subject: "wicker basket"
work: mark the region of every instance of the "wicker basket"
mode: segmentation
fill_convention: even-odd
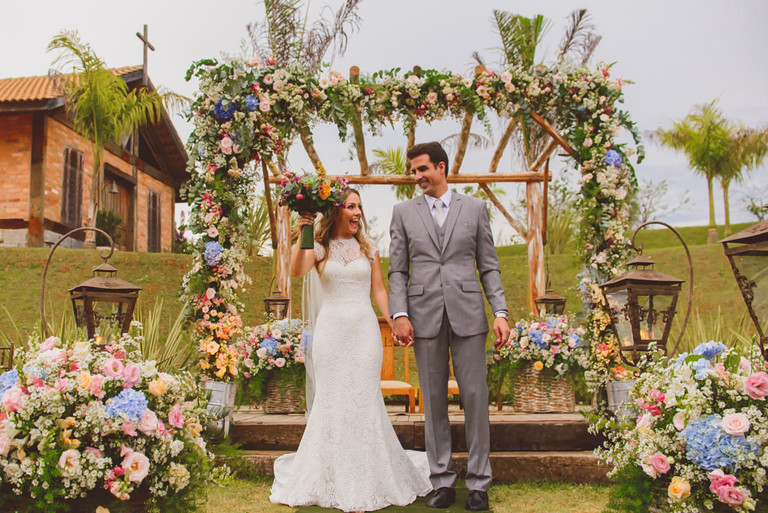
[[[526,364],[517,371],[514,380],[514,408],[516,412],[535,413],[565,413],[574,411],[575,407],[574,389],[566,378],[555,376],[549,372],[535,370],[532,364]]]
[[[265,382],[266,397],[262,405],[263,409],[266,414],[276,414],[301,413],[306,410],[306,405],[305,390],[304,386],[297,383],[295,379],[280,372],[273,372]]]

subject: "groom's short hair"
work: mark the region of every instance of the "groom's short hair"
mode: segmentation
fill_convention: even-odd
[[[407,151],[407,158],[410,160],[424,154],[428,155],[430,160],[435,167],[441,162],[445,162],[445,174],[447,178],[449,168],[448,157],[444,149],[438,141],[416,144]]]

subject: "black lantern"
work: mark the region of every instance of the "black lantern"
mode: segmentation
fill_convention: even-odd
[[[553,289],[547,289],[544,295],[538,297],[534,300],[539,316],[554,315],[559,315],[563,314],[566,301],[566,297],[558,294]]]
[[[272,295],[271,295],[264,300],[265,310],[268,315],[277,320],[284,319],[287,315],[290,299],[283,295],[278,286]]]
[[[70,293],[77,326],[86,329],[89,338],[94,338],[98,344],[108,343],[112,337],[128,331],[131,323],[136,302],[141,288],[126,281],[116,276],[117,269],[106,262],[106,257],[104,262],[93,269],[93,277],[71,289]]]
[[[758,332],[760,348],[764,358],[768,359],[768,353],[766,349],[768,326],[768,221],[762,221],[720,241],[723,245],[750,316]]]
[[[648,351],[650,342],[656,342],[659,347],[665,349],[675,311],[677,300],[683,281],[679,279],[653,269],[654,263],[652,259],[641,255],[626,264],[629,270],[624,274],[601,285],[610,316],[612,326],[619,342],[622,359],[629,365],[636,365],[642,353]]]

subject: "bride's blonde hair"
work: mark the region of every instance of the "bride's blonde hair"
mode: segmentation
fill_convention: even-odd
[[[332,237],[334,229],[339,220],[341,210],[346,207],[340,206],[332,209],[328,215],[321,215],[316,226],[314,231],[315,237],[315,241],[323,247],[325,251],[322,259],[316,263],[318,270],[322,269],[324,262],[328,259],[330,241]],[[369,260],[373,258],[374,250],[368,238],[368,226],[361,202],[360,208],[361,212],[361,222],[358,230],[353,236],[360,246],[361,251]],[[349,194],[355,194],[360,198],[359,192],[353,188],[346,188],[342,194],[342,201],[345,202]]]

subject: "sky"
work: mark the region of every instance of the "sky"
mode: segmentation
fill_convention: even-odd
[[[502,9],[530,16],[540,13],[552,20],[552,26],[537,56],[546,62],[553,57],[570,13],[574,8],[587,7],[596,30],[603,38],[592,61],[614,63],[611,74],[634,82],[624,88],[624,106],[643,132],[671,126],[698,105],[717,99],[726,117],[752,127],[768,126],[768,65],[764,53],[768,46],[768,3],[764,0],[646,0],[642,2],[539,0],[498,1],[488,0],[361,0],[359,30],[351,35],[347,52],[331,65],[347,76],[350,65],[358,65],[363,74],[393,68],[411,69],[414,65],[469,74],[474,67],[472,52],[477,50],[489,63],[498,63],[498,36],[491,23],[492,9]],[[243,54],[247,23],[258,21],[264,9],[256,0],[183,1],[135,0],[127,5],[101,0],[37,0],[5,4],[0,22],[1,77],[46,75],[55,55],[45,52],[49,40],[61,30],[76,30],[111,67],[142,64],[142,44],[134,34],[149,25],[149,39],[157,50],[149,54],[148,72],[153,83],[193,98],[197,84],[184,81],[185,70],[197,59]],[[686,207],[659,219],[674,225],[707,224],[706,180],[693,174],[682,155],[646,140],[647,158],[635,168],[639,182],[668,180],[670,193],[661,201],[674,206],[687,194],[692,199]],[[314,134],[318,151],[330,174],[360,173],[350,144],[339,141],[332,126],[318,128]],[[756,196],[768,203],[768,163],[750,174],[744,183],[731,187],[731,222],[756,221],[744,208],[744,194]],[[367,186],[361,191],[368,218],[374,217],[373,232],[386,236],[392,206],[397,200],[386,186]],[[417,141],[438,140],[459,131],[459,123],[451,121],[417,126]],[[402,133],[394,130],[380,138],[366,140],[371,162],[370,149],[406,145]],[[484,172],[490,155],[475,151],[467,156],[462,172]],[[497,244],[508,243],[514,231],[498,216],[493,226]],[[313,169],[302,149],[291,153],[289,165],[296,170]],[[174,125],[184,142],[193,126],[175,114]],[[341,0],[310,1],[312,13],[341,4]],[[516,200],[522,185],[506,185],[506,204]],[[716,221],[723,223],[722,192],[716,188]],[[511,158],[504,158],[499,171],[513,171]],[[574,173],[553,165],[555,171],[573,179]]]

